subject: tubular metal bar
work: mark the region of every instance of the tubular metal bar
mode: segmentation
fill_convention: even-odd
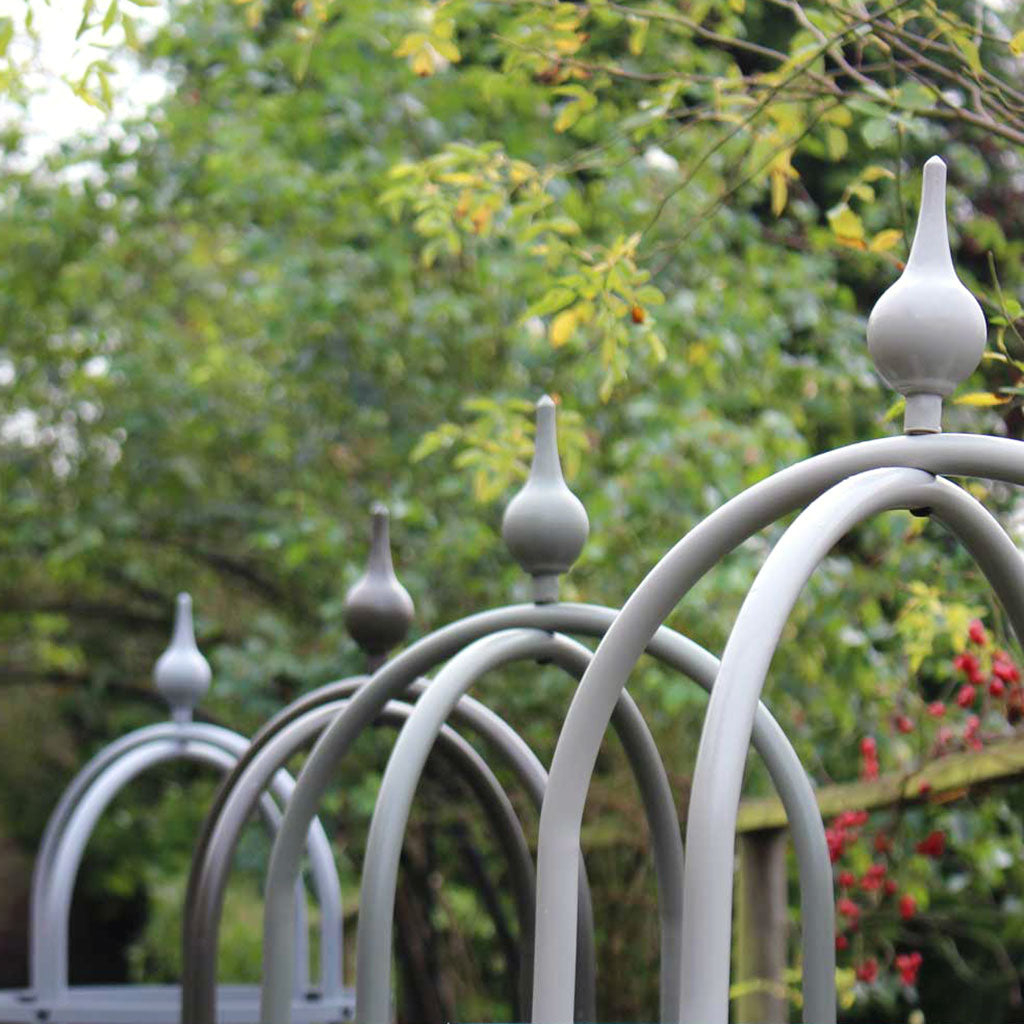
[[[194,866],[205,859],[212,829],[218,819],[223,805],[233,790],[239,777],[247,770],[249,765],[266,743],[290,722],[301,716],[306,711],[352,691],[346,688],[366,681],[369,676],[354,676],[320,688],[300,697],[270,718],[253,736],[231,771],[225,776],[216,792],[202,824],[193,859],[193,868],[189,876],[185,902],[185,926],[182,933],[188,935],[190,909],[197,904],[193,890],[198,880]],[[336,688],[345,692],[332,693]]]
[[[502,665],[526,659],[552,661],[578,679],[590,661],[590,650],[563,636],[537,631],[516,630],[496,634],[475,642],[450,661],[426,689],[392,751],[377,798],[369,834],[361,887],[356,988],[356,1015],[361,1024],[389,1024],[394,904],[403,839],[417,786],[437,733],[459,700],[482,675]],[[626,699],[616,709],[614,721],[641,789],[654,840],[659,878],[682,868],[682,846],[671,788],[653,740],[635,703]]]
[[[97,821],[108,804],[133,778],[155,765],[177,759],[193,760],[226,771],[234,761],[232,755],[222,747],[203,740],[152,739],[130,751],[122,750],[119,758],[93,777],[92,784],[78,795],[78,804],[66,819],[52,851],[52,876],[43,879],[38,891],[40,903],[40,919],[48,923],[47,935],[48,941],[32,964],[32,989],[41,1004],[54,1000],[68,987],[68,925],[75,882],[84,851]],[[273,829],[280,825],[280,812],[268,796],[262,804],[262,811]],[[303,926],[305,921],[305,895],[301,885],[294,890],[296,914]]]
[[[220,812],[207,830],[208,842],[203,860],[193,859],[193,885],[189,889],[195,904],[186,916],[182,992],[182,1019],[185,1024],[215,1024],[217,1001],[217,960],[219,928],[230,865],[243,826],[265,786],[283,764],[317,734],[346,706],[347,697],[319,707],[312,707],[267,738],[221,802]],[[518,737],[519,745],[509,744],[508,734],[515,735],[507,723],[468,697],[458,704],[453,717],[499,745],[512,767],[529,788],[536,789],[535,774],[539,762]],[[525,862],[519,861],[520,841],[510,839],[506,846],[518,913],[529,940],[523,948],[532,954],[533,916],[533,866],[527,849]],[[476,773],[461,747],[451,755],[467,768],[467,781],[480,798],[499,835],[507,836],[511,827],[507,821],[498,821],[504,805],[495,797],[487,803],[491,774]],[[381,713],[386,725],[402,724],[409,712],[408,705],[390,702]],[[363,683],[359,678],[337,683],[335,689],[353,692]],[[408,689],[414,693],[422,693],[425,683],[419,680]],[[455,742],[446,740],[445,755]],[[541,791],[546,776],[542,769]]]
[[[106,746],[84,765],[65,789],[47,822],[34,864],[30,902],[30,964],[45,957],[50,944],[45,921],[40,918],[44,902],[42,890],[46,879],[52,877],[51,864],[68,819],[72,814],[82,795],[105,768],[129,751],[155,740],[200,740],[222,748],[238,758],[246,748],[249,742],[238,734],[217,726],[198,723],[163,722],[133,731]]]
[[[440,663],[476,639],[503,628],[530,627],[600,637],[616,618],[615,610],[592,605],[552,604],[515,606],[484,612],[452,624],[420,640],[379,670],[346,711],[325,730],[302,771],[294,799],[287,805],[283,829],[298,828],[302,821],[315,815],[317,803],[330,783],[335,763],[340,760],[382,703],[407,685],[408,680]],[[802,805],[807,831],[792,830],[801,866],[801,887],[805,924],[805,975],[813,962],[834,960],[831,873],[823,829],[810,785],[792,747],[769,713],[764,709],[765,728],[755,732],[755,743],[791,816]],[[688,639],[668,629],[655,627],[647,647],[651,654],[709,688],[717,670],[718,660]],[[272,855],[267,890],[269,899],[272,881],[277,895],[297,869],[298,855],[292,844],[287,850],[282,845],[281,832]],[[555,976],[554,985],[573,979],[573,963],[577,960],[576,913],[575,905],[568,925],[570,954],[567,967],[560,949],[556,958],[564,970]],[[662,913],[681,913],[681,901],[659,891]],[[579,832],[577,827],[571,870],[574,885],[579,885],[578,866]],[[560,1021],[572,1019],[572,995],[567,1010]],[[810,937],[827,935],[827,942],[814,944]],[[676,881],[673,891],[681,893],[681,886]],[[834,997],[834,977],[828,984]],[[545,792],[545,804],[550,800],[550,791]],[[537,900],[542,910],[549,904]],[[820,1024],[830,1024],[825,1016]]]
[[[884,510],[925,508],[963,540],[994,587],[1020,638],[1024,629],[1024,559],[993,518],[962,489],[916,469],[885,469],[862,473],[840,483],[815,500],[785,532],[762,567],[739,612],[724,653],[720,672],[706,715],[692,784],[687,833],[692,840],[684,877],[684,893],[689,912],[684,922],[682,1021],[686,1024],[728,1024],[729,953],[731,941],[732,859],[736,821],[746,750],[753,716],[772,658],[794,603],[816,567],[834,545],[858,523]]]
[[[542,803],[547,777],[546,770],[526,742],[501,718],[472,698],[464,695],[455,703],[454,717],[465,721],[494,745],[517,776],[537,807]],[[592,1020],[594,1016],[595,968],[592,907],[586,877],[581,865],[578,926],[581,935],[577,959],[576,1006],[585,1019]],[[526,954],[523,961],[523,975],[530,978],[532,969],[533,921],[533,891],[532,886],[526,900],[530,905],[529,913],[521,921]],[[264,993],[261,1019],[272,1019],[267,1010],[268,975],[272,974],[287,985],[288,971],[273,970],[275,959],[264,944]],[[668,830],[674,837],[681,854],[681,834],[669,792],[670,821]],[[293,1008],[285,1000],[273,1003],[281,1020],[288,1020]],[[429,693],[433,685],[420,678],[408,688],[418,694]],[[359,915],[364,928],[375,915],[371,912]],[[281,990],[273,990],[271,999],[280,999]],[[546,638],[548,634],[531,632],[529,636]],[[681,878],[682,862],[680,857],[677,867]]]
[[[570,706],[553,757],[549,787],[541,819],[537,865],[538,907],[553,906],[566,893],[571,902],[576,862],[565,858],[564,850],[578,844],[586,796],[602,740],[616,702],[643,651],[669,613],[704,574],[745,539],[782,516],[806,504],[843,479],[868,470],[890,466],[909,467],[956,476],[971,476],[1024,484],[1024,450],[1016,440],[956,434],[893,437],[856,444],[810,458],[765,479],[729,501],[691,530],[660,560],[631,595],[604,636]],[[564,1023],[571,996],[565,990],[565,978],[572,968],[574,940],[563,919],[572,909],[563,905],[561,910],[538,918],[533,1009],[534,1024]],[[803,1019],[810,1024],[834,1024],[834,998],[825,1006],[805,985]],[[804,915],[804,978],[808,978],[808,954],[814,952],[808,941],[806,911]],[[825,950],[822,959],[835,956]]]

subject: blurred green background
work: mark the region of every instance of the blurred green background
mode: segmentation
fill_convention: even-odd
[[[79,73],[51,67],[72,127],[81,111],[99,110],[98,126],[67,131],[42,152],[33,143],[34,67],[46,58],[34,0],[0,20],[4,100],[0,209],[0,981],[25,984],[25,900],[31,860],[49,811],[78,765],[114,736],[164,715],[148,674],[168,635],[174,593],[189,590],[216,681],[201,716],[248,733],[297,694],[363,667],[342,625],[342,599],[366,558],[371,501],[390,505],[397,572],[417,603],[415,636],[481,608],[528,598],[529,585],[500,542],[500,513],[528,467],[533,399],[557,396],[567,477],[591,515],[591,537],[562,595],[617,606],[674,540],[734,493],[793,461],[844,443],[898,432],[899,418],[866,353],[865,314],[901,268],[919,197],[919,164],[935,151],[949,162],[951,234],[959,272],[983,302],[991,324],[991,356],[946,410],[946,428],[1020,436],[1024,99],[1017,4],[742,0],[557,3],[546,0],[89,2],[62,29],[76,45],[106,47]],[[976,616],[1006,645],[1002,617],[973,568],[935,525],[894,513],[860,528],[833,552],[809,585],[774,663],[766,698],[819,783],[856,778],[860,738],[876,736],[884,771],[907,768],[934,754],[937,728],[923,708],[954,693],[964,622]],[[873,903],[842,963],[846,1020],[1010,1023],[1023,1018],[1022,797],[1009,786],[886,818],[889,869],[920,907],[911,920]],[[463,794],[437,776],[424,784],[406,849],[398,952],[402,1019],[509,1019],[506,953],[515,931],[499,853]],[[75,898],[72,980],[172,979],[179,969],[178,922],[191,842],[214,783],[202,773],[168,767],[121,796],[91,843]],[[654,1019],[657,1003],[656,895],[641,812],[618,745],[609,740],[588,805],[586,838],[599,938],[601,1020]],[[368,737],[344,768],[325,812],[342,866],[351,947],[362,842],[391,736]],[[661,746],[683,810],[704,702],[694,686],[646,663],[630,684]],[[780,525],[739,548],[673,614],[669,623],[716,652]],[[571,689],[550,668],[495,674],[478,689],[548,759]],[[265,840],[255,827],[244,841],[224,930],[224,977],[257,978]],[[165,84],[153,104],[118,115],[140,68]],[[1015,718],[988,697],[980,710],[985,739],[1011,737]],[[924,951],[919,985],[902,985],[892,963],[902,949]],[[1013,529],[1019,505],[1005,488],[974,487]],[[937,862],[915,853],[915,841],[935,827],[949,835],[948,854]],[[850,970],[871,956],[883,961],[878,981],[853,983]],[[750,763],[749,793],[768,792],[759,764]],[[967,714],[950,707],[955,749]],[[532,840],[536,820],[517,794]],[[414,969],[426,955],[431,986]]]

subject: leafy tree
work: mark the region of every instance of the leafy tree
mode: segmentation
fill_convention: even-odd
[[[217,680],[206,713],[248,731],[300,691],[362,667],[341,629],[341,598],[363,559],[369,501],[383,496],[392,505],[399,572],[417,601],[419,631],[529,592],[499,543],[500,506],[525,473],[531,428],[528,402],[546,390],[560,399],[566,467],[592,518],[592,537],[563,594],[617,605],[674,539],[739,489],[808,454],[894,429],[863,343],[864,312],[897,271],[918,194],[917,164],[933,150],[949,159],[957,265],[985,302],[994,327],[992,356],[947,415],[949,426],[1020,434],[1019,256],[1019,10],[912,2],[887,4],[534,2],[244,3],[182,2],[140,56],[175,84],[166,100],[113,141],[82,139],[30,171],[19,167],[17,132],[7,134],[0,219],[0,394],[0,557],[5,721],[26,706],[71,736],[41,797],[55,798],[72,742],[78,756],[155,713],[146,674],[166,635],[173,592],[191,589]],[[860,739],[873,735],[886,765],[910,758],[896,716],[949,688],[963,623],[978,614],[1004,632],[975,574],[932,526],[896,514],[865,526],[834,552],[812,583],[775,665],[769,700],[819,779],[855,777]],[[655,1006],[653,883],[621,756],[610,746],[593,793],[586,835],[599,902],[603,1006],[614,1019],[643,1018]],[[949,963],[979,972],[991,933],[1013,967],[994,984],[984,1019],[1006,1019],[1023,947],[1017,929],[986,922],[952,952],[940,932],[958,893],[937,887],[927,913],[891,935],[891,971],[855,991],[870,1019],[905,1020],[910,1005],[894,956],[922,948],[920,1002],[928,1018],[952,1005]],[[774,531],[740,549],[673,614],[671,624],[718,650]],[[425,919],[450,945],[471,934],[488,953],[475,979],[445,977],[459,1004],[490,1013],[499,940],[475,884],[452,868],[456,897]],[[647,666],[632,685],[683,791],[704,704],[690,685]],[[497,675],[480,689],[547,757],[568,698],[568,685],[546,670]],[[184,858],[152,862],[142,848],[119,862],[126,905],[149,883],[153,912],[131,962],[174,971],[161,894]],[[974,869],[992,822],[1007,822],[1004,849],[1018,854],[1017,801],[1006,793],[955,810],[973,839],[956,847]],[[471,826],[456,813],[450,830],[418,824],[408,884],[426,900],[422,881]],[[336,799],[353,882],[375,774]],[[29,849],[43,822],[18,822],[24,778],[4,775],[5,831]],[[970,884],[1005,910],[1013,877],[976,871]],[[174,799],[164,806],[187,857],[187,819]],[[155,826],[158,809],[143,798],[132,809]],[[996,488],[982,495],[1006,511],[1013,500]],[[93,892],[114,870],[98,864]]]

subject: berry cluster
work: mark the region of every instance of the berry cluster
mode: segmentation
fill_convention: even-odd
[[[836,903],[837,921],[836,947],[839,952],[850,950],[853,939],[859,935],[862,915],[893,906],[902,921],[911,921],[918,912],[917,900],[909,892],[900,892],[900,884],[891,874],[892,838],[880,829],[869,836],[865,830],[870,818],[867,811],[845,811],[836,817],[826,830],[831,859],[836,866],[836,880],[840,895]],[[886,966],[894,970],[905,988],[913,989],[923,958],[918,950],[894,954]],[[881,970],[878,956],[861,956],[856,957],[853,966],[857,980],[869,985],[879,980]],[[918,853],[937,859],[945,853],[945,833],[933,832],[916,846]],[[864,850],[871,850],[871,860],[866,868],[856,873],[848,864],[864,857]]]
[[[918,899],[905,889],[904,858],[893,857],[893,837],[882,829],[870,829],[868,811],[857,810],[840,813],[826,828],[827,842],[836,873],[837,951],[850,953],[856,980],[870,987],[888,978],[896,980],[911,997],[924,959],[920,950],[886,948],[884,953],[868,938],[863,926],[867,916],[888,910],[901,923],[913,922],[918,914]],[[982,720],[997,725],[1000,718],[1013,724],[1024,716],[1024,694],[1020,670],[1005,650],[994,647],[982,622],[971,621],[963,648],[952,660],[955,681],[945,700],[919,701],[916,718],[904,708],[890,720],[894,733],[900,736],[921,735],[921,749],[936,758],[957,747],[977,750],[983,747]],[[948,841],[945,830],[934,829],[906,846],[918,855],[938,862],[946,856]],[[860,777],[866,781],[877,779],[880,773],[879,743],[870,734],[859,741]],[[926,796],[930,787],[923,782],[918,795]],[[899,935],[912,939],[913,935],[904,928]]]

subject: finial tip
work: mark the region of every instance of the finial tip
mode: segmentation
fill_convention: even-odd
[[[168,702],[175,721],[189,721],[194,708],[210,686],[212,674],[209,664],[198,648],[195,638],[191,596],[185,591],[176,596],[174,623],[171,641],[156,663],[153,675],[155,686]]]
[[[395,575],[391,556],[389,526],[389,508],[379,500],[371,506],[371,543],[366,571],[349,590],[345,598],[344,615],[349,633],[363,652],[373,659],[379,659],[403,640],[412,622],[414,609],[411,597]]]
[[[565,483],[558,455],[556,428],[556,406],[551,397],[545,394],[536,404],[537,420],[533,461],[526,483],[507,506],[502,523],[502,536],[515,559],[534,580],[535,599],[540,603],[557,600],[557,577],[567,571],[579,556],[589,532],[589,523],[585,508]]]
[[[986,338],[986,323],[980,305],[956,275],[948,238],[945,195],[946,163],[935,155],[924,166],[922,196],[917,227],[903,275],[879,298],[868,321],[868,345],[878,370],[889,385],[908,398],[904,428],[906,433],[932,433],[941,431],[941,400],[973,372],[983,354]]]

